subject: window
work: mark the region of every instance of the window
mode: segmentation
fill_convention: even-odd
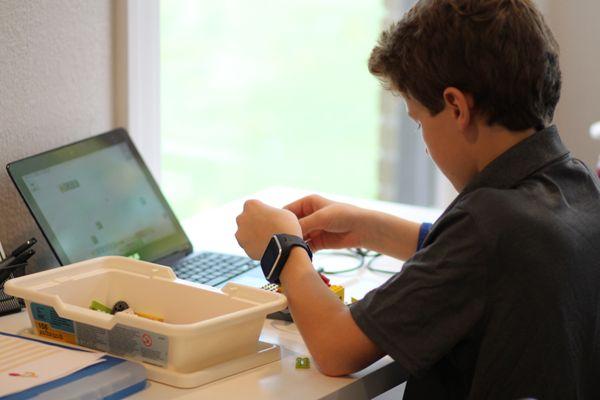
[[[367,71],[367,59],[380,31],[385,9],[383,1],[363,0],[285,0],[247,0],[200,1],[170,0],[161,2],[161,144],[162,186],[177,215],[184,218],[202,210],[271,186],[288,186],[368,198],[378,196],[378,177],[380,85]]]

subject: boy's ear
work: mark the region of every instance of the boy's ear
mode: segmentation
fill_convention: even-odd
[[[447,87],[442,94],[446,105],[450,110],[459,128],[462,130],[466,129],[472,121],[474,116],[472,111],[474,104],[473,98],[471,95],[467,94],[456,88],[452,87]]]

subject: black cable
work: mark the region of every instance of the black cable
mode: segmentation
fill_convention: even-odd
[[[350,249],[345,250],[347,251],[342,250],[336,251],[327,251],[327,253],[322,253],[327,255],[340,256],[352,258],[356,260],[357,264],[351,267],[339,269],[333,269],[329,270],[325,267],[321,267],[317,265],[317,271],[328,275],[332,275],[345,273],[352,272],[358,270],[363,267],[364,263],[364,257],[358,253],[354,252]]]
[[[330,251],[325,254],[334,255],[356,258],[358,262],[356,265],[348,268],[333,270],[328,270],[324,267],[318,267],[317,271],[325,274],[332,275],[352,272],[358,270],[364,266],[375,272],[381,272],[390,273],[389,271],[379,270],[375,268],[369,268],[369,267],[373,260],[381,255],[381,253],[361,248],[349,248],[349,249],[337,251]],[[367,258],[371,259],[367,262]]]
[[[378,254],[374,256],[367,262],[366,267],[369,270],[375,272],[393,275],[397,273],[399,271],[392,271],[373,267],[372,265],[375,259],[376,260],[381,255],[379,252]]]

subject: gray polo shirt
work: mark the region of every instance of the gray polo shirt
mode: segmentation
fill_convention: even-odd
[[[503,153],[474,178],[433,225],[421,248],[405,264],[403,270],[350,308],[353,318],[369,338],[394,359],[410,374],[404,398],[535,399],[583,399],[600,398],[600,183],[582,162],[571,157],[554,126],[540,131]]]

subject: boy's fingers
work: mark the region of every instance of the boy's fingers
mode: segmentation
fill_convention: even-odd
[[[317,230],[308,235],[307,242],[313,253],[318,251],[326,249],[336,249],[343,248],[347,247],[340,241],[341,237],[335,234],[321,230]]]
[[[299,199],[285,206],[284,209],[288,209],[288,210],[293,212],[299,218],[301,218],[312,213],[315,209],[314,201],[316,196],[315,195],[311,195]]]
[[[314,253],[324,248],[323,243],[322,236],[315,235],[308,243],[309,247],[310,247],[312,252]]]
[[[316,230],[323,230],[327,227],[328,223],[328,213],[326,212],[318,211],[314,213],[300,219],[299,220],[300,225],[304,236],[306,236],[312,232]]]
[[[302,212],[302,203],[304,200],[304,198],[295,201],[283,207],[283,208],[288,210],[292,212],[299,218],[303,217]]]
[[[313,213],[317,209],[321,208],[329,202],[320,196],[314,194],[302,198],[295,201],[283,207],[283,208],[288,210],[294,213],[298,218],[302,218]]]

